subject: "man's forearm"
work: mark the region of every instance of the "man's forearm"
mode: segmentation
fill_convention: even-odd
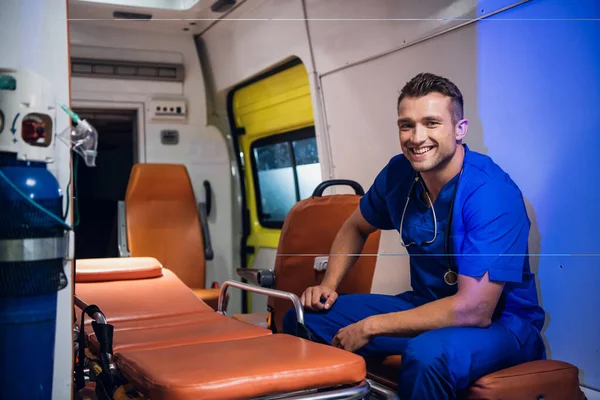
[[[459,326],[485,327],[490,324],[489,319],[468,304],[467,302],[456,296],[449,296],[406,311],[383,314],[369,317],[365,321],[367,331],[370,337],[381,336],[392,336],[413,337],[427,331],[448,327]]]
[[[357,260],[364,247],[367,237],[361,235],[359,231],[350,227],[343,227],[340,231],[333,243],[328,261],[327,271],[321,284],[335,290],[336,290],[347,271]]]

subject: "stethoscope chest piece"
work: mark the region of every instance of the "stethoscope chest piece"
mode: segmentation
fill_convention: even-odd
[[[458,276],[456,272],[451,270],[448,270],[444,275],[444,280],[446,284],[451,285],[456,285],[458,281]]]

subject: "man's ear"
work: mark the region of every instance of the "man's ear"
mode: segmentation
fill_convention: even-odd
[[[455,127],[455,138],[457,142],[460,142],[466,135],[468,128],[468,121],[467,119],[463,119],[458,122]]]

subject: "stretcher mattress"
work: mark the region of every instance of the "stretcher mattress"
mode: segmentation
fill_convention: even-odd
[[[173,272],[167,269],[162,269],[162,277],[144,279],[81,283],[76,283],[76,295],[88,304],[98,305],[107,318],[107,322],[112,324],[119,321],[151,319],[179,315],[203,313],[207,312],[214,313],[213,309],[200,300]]]
[[[115,362],[121,372],[138,390],[154,400],[169,399],[175,400],[200,399],[248,399],[254,397],[358,383],[364,380],[366,373],[364,358],[352,353],[285,334],[271,335],[225,342],[198,343],[173,347],[153,349],[123,350],[115,355]]]
[[[165,321],[154,321],[155,325],[148,329],[146,321],[137,321],[114,324],[113,352],[118,353],[125,350],[159,348],[192,344],[243,339],[271,335],[272,331],[256,326],[231,319],[216,313],[205,313],[195,316],[195,321],[186,316],[168,318],[170,324],[161,326],[160,323]],[[90,334],[89,338],[91,351],[97,352],[99,348],[98,340],[94,334]],[[182,319],[181,324],[176,324],[176,318]]]
[[[125,257],[121,258],[89,259],[76,260],[76,283],[87,282],[98,282],[122,280],[129,280],[155,278],[162,276],[162,266],[159,261],[151,257]]]

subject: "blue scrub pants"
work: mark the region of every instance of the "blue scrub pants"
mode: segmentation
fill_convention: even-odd
[[[498,322],[493,322],[488,328],[451,327],[425,332],[413,338],[391,337],[382,336],[376,337],[356,353],[364,357],[384,357],[390,355],[402,355],[402,361],[398,379],[399,387],[398,394],[401,399],[455,399],[460,391],[479,378],[490,373],[528,361],[545,358],[545,347],[539,335],[533,328],[530,336],[521,344],[513,333]],[[329,344],[339,329],[373,315],[408,310],[421,305],[426,302],[409,291],[396,296],[372,294],[362,294],[340,295],[331,310],[320,312],[305,311],[305,324],[316,340]],[[284,333],[296,334],[296,315],[294,309],[290,309],[284,317],[283,326]]]

